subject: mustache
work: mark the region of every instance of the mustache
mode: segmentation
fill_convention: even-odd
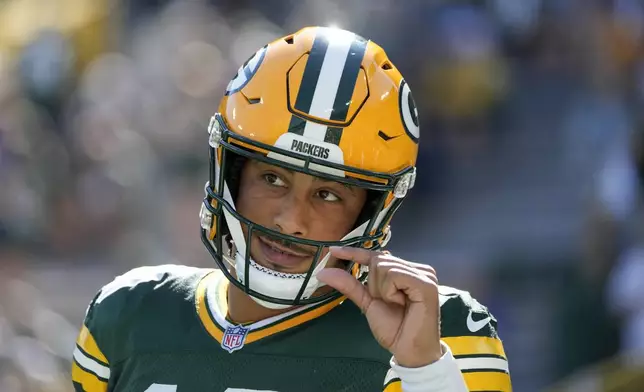
[[[315,256],[317,249],[313,249],[309,246],[295,244],[294,242],[279,238],[277,238],[266,234],[262,234],[258,236],[277,244],[283,247],[293,251],[297,253],[305,254],[311,256]]]

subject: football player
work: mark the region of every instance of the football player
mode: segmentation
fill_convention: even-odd
[[[428,265],[402,260],[383,250],[391,235],[390,221],[414,183],[419,130],[416,108],[409,86],[380,46],[346,30],[316,27],[303,29],[262,47],[239,68],[209,125],[210,174],[200,212],[201,238],[219,269],[204,269],[171,265],[136,268],[103,287],[91,302],[74,351],[73,382],[77,391],[187,392],[198,391],[511,391],[507,358],[496,330],[496,319],[466,292],[438,285],[435,270]]]

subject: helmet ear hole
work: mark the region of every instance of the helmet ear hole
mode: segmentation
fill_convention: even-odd
[[[241,181],[242,171],[249,158],[247,158],[230,151],[225,154],[226,163],[222,166],[226,169],[224,173],[224,178],[228,185],[233,201],[236,202],[239,194],[239,189]]]
[[[224,156],[224,161],[221,166],[224,178],[227,184],[231,194],[233,202],[237,202],[241,180],[242,171],[248,159],[245,157],[228,150]],[[225,219],[218,219],[217,230],[221,232],[221,235],[225,238],[229,236],[230,232]],[[212,184],[213,189],[217,189],[220,184]]]
[[[386,197],[386,193],[381,191],[367,190],[367,194],[365,202],[361,211],[353,227],[353,230],[365,222],[373,218],[379,211],[376,211],[381,203],[383,197]]]

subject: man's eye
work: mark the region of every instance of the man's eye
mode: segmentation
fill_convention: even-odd
[[[282,187],[286,185],[285,183],[280,177],[273,173],[267,173],[263,175],[263,179],[269,184],[273,186]]]
[[[331,192],[326,190],[322,190],[318,192],[319,197],[326,201],[332,202],[336,202],[341,200],[338,196]]]

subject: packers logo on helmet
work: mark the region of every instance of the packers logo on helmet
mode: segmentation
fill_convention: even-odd
[[[264,46],[246,61],[238,70],[236,75],[229,83],[226,89],[225,95],[229,95],[239,91],[249,82],[263,61],[267,46]]]
[[[399,91],[399,102],[400,112],[404,128],[410,138],[416,142],[419,140],[419,131],[418,112],[410,88],[404,79],[402,79]]]
[[[383,247],[390,237],[389,222],[414,182],[419,135],[418,114],[408,84],[378,45],[351,32],[332,28],[310,27],[276,40],[259,50],[241,67],[230,83],[209,128],[209,140],[211,163],[210,177],[201,211],[202,240],[228,279],[264,306],[276,308],[318,302],[340,294],[335,291],[317,295],[320,284],[315,277],[317,271],[324,267],[329,256],[322,257],[322,248],[330,246],[356,246],[375,250]],[[235,209],[235,196],[238,191],[237,159],[256,159],[291,170],[366,189],[369,197],[353,230],[340,240],[323,242],[289,236],[248,220]],[[258,265],[251,258],[248,240],[253,232],[317,249],[314,263],[306,274],[283,274]],[[366,278],[366,271],[348,262],[347,268],[360,279]]]

